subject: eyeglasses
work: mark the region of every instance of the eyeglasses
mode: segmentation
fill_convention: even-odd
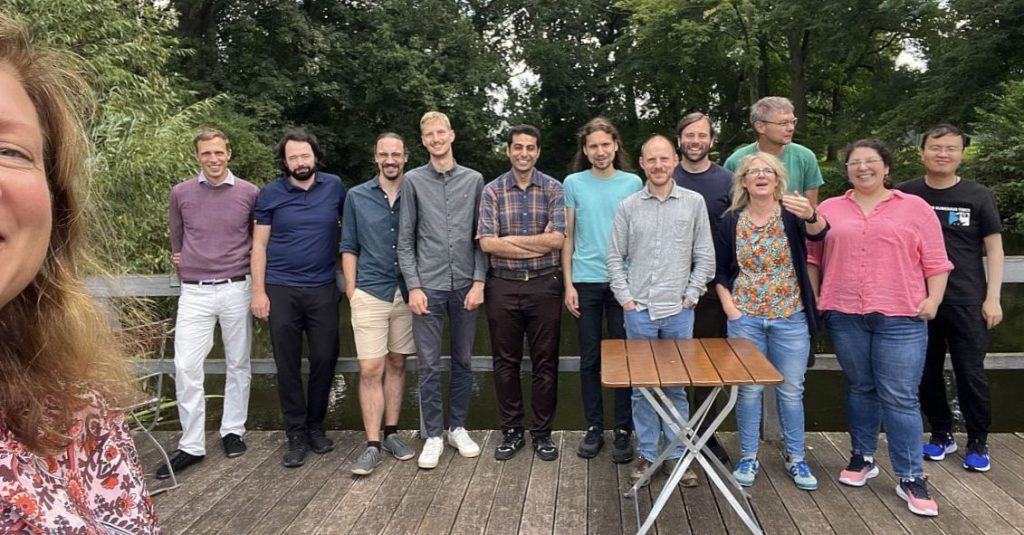
[[[767,168],[749,169],[745,172],[745,176],[749,177],[760,176],[773,176],[777,173],[774,169],[765,167]]]
[[[777,121],[779,122],[774,121],[762,120],[760,121],[762,122],[779,126],[784,128],[792,125],[794,128],[797,124],[798,120],[796,117],[791,120],[785,121]]]
[[[845,163],[846,167],[853,168],[859,167],[861,165],[868,165],[868,166],[879,163],[883,161],[881,158],[870,158],[862,160],[852,160]]]

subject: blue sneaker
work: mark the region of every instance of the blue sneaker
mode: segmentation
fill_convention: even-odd
[[[760,468],[759,462],[754,458],[741,458],[733,472],[733,477],[739,485],[746,487],[753,486],[756,476]]]
[[[943,460],[947,454],[953,453],[957,451],[957,446],[952,434],[948,433],[933,433],[929,442],[923,446],[923,455],[926,460],[937,461]]]
[[[984,444],[976,444],[968,447],[967,455],[964,457],[963,468],[969,471],[986,472],[991,469],[989,447]]]
[[[798,488],[802,490],[816,490],[818,485],[816,479],[811,472],[808,464],[803,458],[796,461],[787,461],[785,465],[788,473]]]

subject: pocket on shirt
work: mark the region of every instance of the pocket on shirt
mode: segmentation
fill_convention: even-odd
[[[682,242],[686,241],[692,232],[691,227],[691,221],[688,219],[675,219],[672,225],[672,229],[664,229],[671,232],[675,242]]]

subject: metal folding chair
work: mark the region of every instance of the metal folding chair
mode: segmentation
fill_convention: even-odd
[[[170,471],[170,484],[149,491],[151,495],[156,495],[176,488],[180,485],[170,465],[170,459],[165,449],[152,433],[159,420],[162,404],[164,378],[165,372],[163,366],[172,325],[171,320],[167,319],[123,329],[117,334],[129,349],[129,354],[136,359],[147,360],[145,365],[137,366],[140,372],[137,378],[144,394],[144,398],[124,408],[132,431],[141,433],[151,441],[159,452]]]

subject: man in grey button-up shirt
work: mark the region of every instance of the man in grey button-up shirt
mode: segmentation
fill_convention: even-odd
[[[477,308],[483,303],[483,290],[487,267],[486,258],[475,239],[479,204],[484,183],[481,173],[456,164],[450,147],[455,135],[446,116],[439,112],[427,112],[420,121],[422,143],[430,155],[429,163],[407,173],[401,190],[402,206],[397,248],[399,265],[409,290],[409,306],[413,314],[413,331],[418,353],[417,365],[421,408],[427,438],[417,464],[422,468],[436,468],[443,449],[442,434],[444,427],[440,357],[444,313],[449,315],[451,334],[451,378],[449,388],[449,425],[448,442],[466,457],[476,457],[480,450],[464,428],[473,381],[470,365],[470,353],[475,333]]]
[[[640,163],[647,177],[645,187],[624,200],[619,206],[614,220],[607,258],[607,265],[611,288],[623,308],[627,339],[670,339],[691,338],[693,329],[693,309],[715,272],[714,247],[705,203],[700,194],[675,185],[672,174],[678,160],[673,143],[665,136],[654,136],[646,141],[641,151]],[[673,434],[638,391],[634,390],[632,407],[639,454],[632,472],[633,481],[637,481],[659,453],[658,442],[662,431],[667,438]],[[684,388],[662,388],[680,413],[686,418],[689,412]],[[681,478],[684,486],[696,485],[696,476],[689,471]],[[668,459],[678,459],[684,451],[680,446],[668,454]]]

